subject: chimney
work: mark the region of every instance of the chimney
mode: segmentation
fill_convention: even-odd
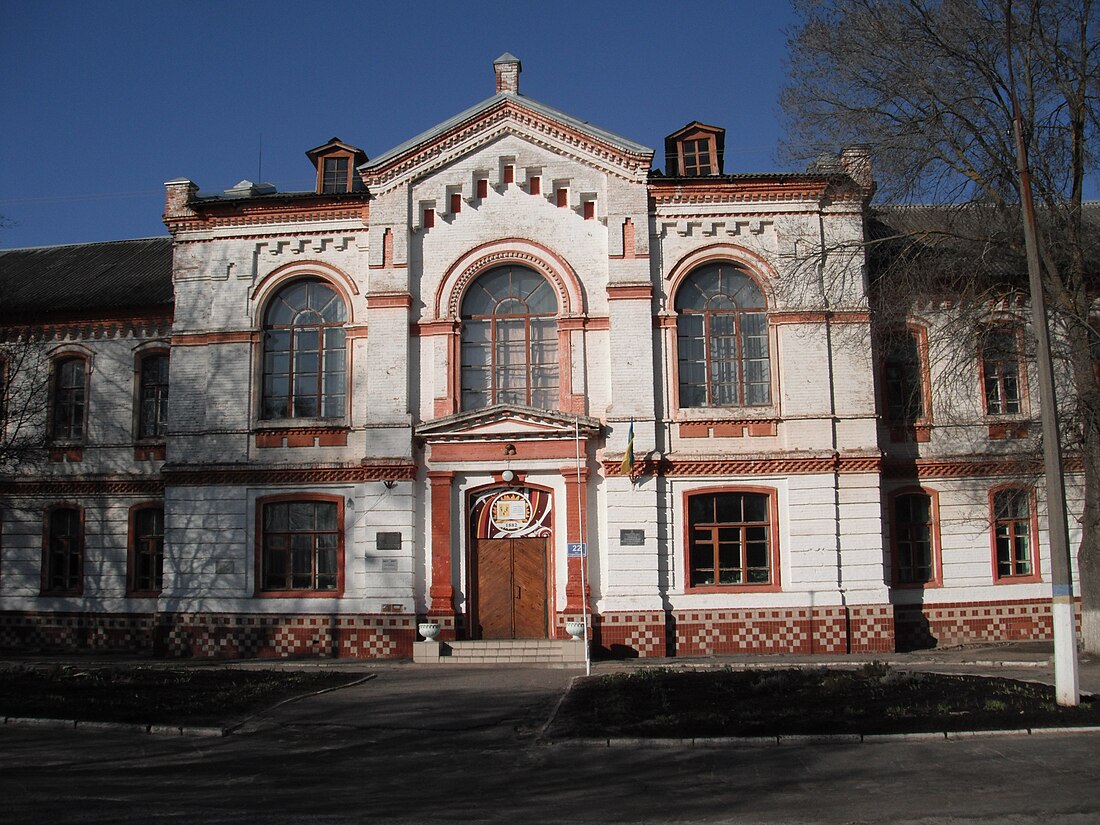
[[[519,94],[519,75],[522,68],[519,59],[507,52],[496,59],[493,63],[496,81],[496,93],[502,93]]]
[[[874,183],[871,159],[871,147],[865,144],[856,144],[843,149],[840,156],[841,169],[846,174],[864,190],[870,190],[874,188]]]

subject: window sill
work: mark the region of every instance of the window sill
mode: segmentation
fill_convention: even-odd
[[[66,443],[56,442],[48,445],[48,461],[52,463],[69,462],[75,463],[83,461],[83,450],[84,448],[82,443]]]
[[[267,421],[263,427],[257,427],[254,431],[256,448],[320,447],[346,446],[350,429],[342,420],[338,423],[322,420],[318,424],[311,420],[309,424],[300,421],[272,423]]]
[[[904,583],[895,581],[889,585],[892,589],[907,590],[911,591],[915,590],[934,589],[942,588],[943,585],[941,580],[935,580],[926,582],[908,582]]]
[[[1001,419],[987,421],[988,437],[992,440],[1007,440],[1026,439],[1029,435],[1031,422],[1026,420]]]
[[[277,591],[258,591],[254,593],[255,598],[270,599],[318,598],[334,599],[343,597],[343,589],[339,588],[334,590],[299,590]]]
[[[890,432],[890,439],[892,443],[929,443],[932,427],[931,421],[918,421],[916,422],[907,422],[898,424],[887,422]]]
[[[1009,576],[995,577],[993,582],[995,586],[1005,586],[1029,584],[1042,584],[1042,579],[1041,575],[1035,574],[1023,576]]]
[[[162,441],[155,441],[146,443],[135,443],[134,448],[134,459],[138,461],[147,460],[157,460],[164,461],[166,458],[166,444]]]
[[[743,584],[687,586],[684,590],[684,595],[701,594],[766,593],[781,592],[781,586],[777,583],[770,583],[766,584]]]
[[[717,406],[683,407],[677,409],[673,417],[673,422],[715,422],[740,421],[747,422],[770,421],[779,420],[775,404],[765,404],[757,406]]]

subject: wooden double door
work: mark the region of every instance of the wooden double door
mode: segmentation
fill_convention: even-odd
[[[477,539],[475,547],[476,571],[476,622],[481,639],[540,639],[548,637],[548,565],[547,552],[549,540],[545,538]]]

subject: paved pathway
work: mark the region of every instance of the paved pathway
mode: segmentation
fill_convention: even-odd
[[[438,667],[354,664],[372,677],[358,686],[285,705],[251,721],[231,737],[208,739],[5,727],[0,730],[0,819],[12,823],[232,823],[236,825],[469,822],[837,823],[1055,823],[1077,825],[1100,822],[1100,734],[993,737],[933,742],[897,741],[879,744],[732,746],[693,749],[651,745],[629,748],[586,748],[537,745],[536,736],[576,672],[560,670]],[[921,666],[940,669],[1000,671],[983,650],[924,654]],[[1043,649],[995,648],[1008,670],[1041,680],[1047,673]],[[1100,667],[1086,661],[1082,681],[1100,688]],[[752,657],[778,666],[794,661],[793,657]],[[597,672],[636,664],[598,664]]]

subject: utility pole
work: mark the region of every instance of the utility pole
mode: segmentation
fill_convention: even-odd
[[[1052,614],[1055,654],[1055,688],[1057,704],[1064,706],[1078,706],[1080,699],[1072,578],[1058,416],[1050,344],[1049,324],[1046,312],[1037,241],[1036,220],[1027,155],[1027,144],[1024,137],[1013,70],[1013,56],[1011,0],[1006,0],[1006,50],[1024,234],[1028,268],[1031,310],[1037,342],[1037,359],[1049,536],[1051,556]]]

